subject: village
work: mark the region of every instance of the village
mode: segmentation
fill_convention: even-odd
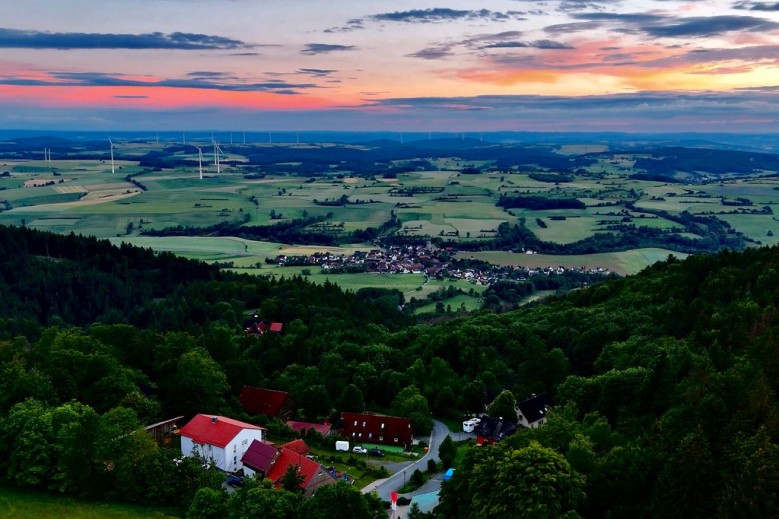
[[[318,252],[310,255],[279,255],[274,259],[266,261],[283,266],[319,266],[324,273],[332,274],[353,273],[416,274],[423,274],[429,278],[446,278],[467,280],[475,284],[488,286],[500,280],[509,279],[523,281],[534,275],[558,275],[573,272],[605,277],[611,274],[610,269],[599,267],[576,267],[552,266],[541,267],[519,266],[498,266],[479,261],[456,259],[457,250],[450,248],[438,248],[429,244],[423,245],[391,246],[385,249],[373,249],[367,252],[358,251],[350,255],[339,255]],[[534,255],[534,250],[522,250],[516,254]]]
[[[239,395],[241,406],[248,415],[282,421],[300,437],[281,443],[268,435],[268,428],[224,416],[198,413],[179,429],[178,424],[185,417],[179,417],[145,427],[147,432],[160,442],[170,444],[180,443],[182,456],[202,458],[204,468],[216,468],[225,474],[225,490],[229,492],[245,484],[245,478],[266,479],[276,488],[298,491],[310,499],[320,487],[341,481],[356,486],[357,480],[346,471],[338,468],[334,462],[342,454],[353,460],[363,458],[356,463],[381,467],[377,473],[385,477],[374,477],[360,489],[364,493],[372,493],[390,504],[389,515],[403,511],[414,502],[422,511],[430,511],[437,503],[441,482],[451,478],[454,471],[449,456],[438,449],[448,440],[479,447],[495,445],[521,428],[534,428],[546,423],[549,406],[547,394],[532,395],[514,405],[512,416],[491,416],[486,412],[462,421],[462,430],[452,431],[440,421],[429,436],[415,436],[409,418],[366,412],[341,412],[339,424],[332,424],[327,420],[317,423],[294,420],[296,404],[291,395],[284,391],[244,386]],[[421,489],[408,489],[412,474],[420,469],[427,469],[429,479],[420,485]],[[383,462],[387,454],[391,461]],[[435,475],[429,472],[435,466]]]

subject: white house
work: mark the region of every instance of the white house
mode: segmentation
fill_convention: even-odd
[[[195,417],[180,430],[182,455],[187,456],[198,455],[210,462],[220,469],[227,472],[234,472],[243,468],[242,459],[244,454],[254,440],[262,441],[263,432],[264,428],[225,417],[200,414]]]
[[[516,404],[516,408],[518,419],[518,424],[528,428],[534,428],[547,422],[548,401],[546,393],[537,395],[533,394],[527,399]]]

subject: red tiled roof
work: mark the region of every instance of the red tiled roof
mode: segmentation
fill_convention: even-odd
[[[304,432],[309,429],[313,429],[317,432],[323,436],[327,436],[330,433],[332,426],[328,424],[319,424],[306,422],[294,421],[287,421],[287,425],[294,430],[300,432]]]
[[[242,458],[242,463],[252,469],[259,472],[267,473],[268,469],[278,452],[276,448],[271,445],[255,440],[251,444]]]
[[[281,446],[281,449],[288,449],[305,456],[307,454],[311,451],[310,447],[301,439],[297,439],[289,442]]]
[[[285,392],[248,386],[244,386],[239,396],[239,400],[243,406],[244,410],[251,414],[262,414],[275,417],[279,415],[287,399],[291,398],[289,394]]]
[[[282,486],[282,480],[290,465],[299,467],[299,473],[303,476],[303,480],[300,486],[302,488],[306,488],[318,471],[323,469],[320,464],[313,461],[286,448],[281,448],[279,456],[266,476],[277,488]]]
[[[189,437],[195,442],[201,444],[210,444],[215,446],[224,447],[244,429],[263,430],[263,427],[258,426],[221,416],[215,416],[202,414],[198,414],[180,430],[180,435]]]
[[[277,322],[272,322],[270,326],[270,331],[279,333],[280,332],[281,332],[283,327],[283,323]]]

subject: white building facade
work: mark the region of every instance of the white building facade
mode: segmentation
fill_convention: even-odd
[[[180,430],[182,455],[190,457],[198,456],[226,472],[235,472],[244,467],[240,460],[254,439],[262,442],[263,428],[255,425],[220,416],[198,415]]]

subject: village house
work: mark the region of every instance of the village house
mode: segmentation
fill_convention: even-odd
[[[254,440],[262,441],[264,428],[222,416],[214,416],[202,414],[198,414],[180,430],[182,455],[190,457],[199,456],[226,472],[235,472],[243,468],[242,459],[249,446]]]
[[[292,450],[282,447],[279,451],[279,455],[273,463],[268,472],[266,478],[273,482],[275,488],[282,488],[284,475],[286,474],[290,467],[294,467],[298,474],[301,478],[300,487],[305,497],[309,497],[313,496],[317,489],[323,485],[334,484],[338,481],[320,464],[297,453]]]
[[[501,441],[505,438],[515,433],[517,429],[517,424],[508,420],[494,418],[484,415],[479,423],[474,426],[473,433],[477,436],[476,445],[493,445]]]
[[[241,459],[243,466],[244,475],[260,479],[264,478],[273,464],[280,454],[279,450],[272,446],[271,444],[256,440],[253,440]]]
[[[518,417],[518,424],[523,427],[534,428],[547,422],[547,418],[548,400],[546,392],[538,395],[533,394],[527,399],[516,404],[516,409]]]
[[[349,412],[342,412],[343,428],[339,433],[353,442],[382,444],[400,446],[406,449],[410,448],[413,438],[413,432],[409,418]]]
[[[257,441],[253,442],[242,458],[244,475],[261,479],[269,479],[277,489],[283,487],[283,478],[292,466],[301,478],[300,487],[306,497],[311,497],[320,486],[336,483],[336,479],[319,463],[306,457],[305,453],[311,451],[302,440],[296,440],[277,448],[271,445]]]
[[[311,430],[315,431],[324,437],[326,437],[330,434],[332,427],[330,424],[321,424],[306,422],[289,420],[285,423],[292,429],[296,431],[299,435],[304,436]]]
[[[241,391],[239,399],[245,411],[250,414],[262,414],[267,416],[279,418],[284,421],[288,420],[293,415],[295,407],[295,402],[289,393],[275,390],[258,388],[250,386],[244,386]]]

